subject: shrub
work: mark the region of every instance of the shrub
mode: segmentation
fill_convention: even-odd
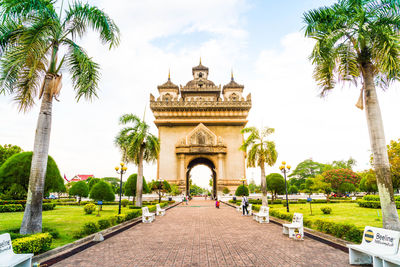
[[[127,215],[125,214],[117,214],[119,215],[115,215],[116,220],[117,224],[121,223],[125,221],[126,221],[126,219]]]
[[[117,224],[116,217],[112,216],[108,219],[112,227],[113,226]]]
[[[129,209],[142,209],[140,208],[142,207],[138,206],[129,205],[129,207],[128,205]]]
[[[324,215],[325,214],[331,214],[332,209],[329,207],[322,207],[320,208]]]
[[[249,196],[249,191],[247,187],[242,185],[241,185],[237,187],[235,194],[237,196],[241,196],[246,195],[244,196]]]
[[[92,214],[96,209],[96,205],[92,203],[88,203],[90,204],[86,204],[84,207],[85,214]]]
[[[13,248],[14,252],[18,254],[23,253],[31,253],[38,254],[46,251],[49,250],[53,239],[52,235],[48,233],[38,233],[40,234],[35,234],[27,237],[19,238],[13,240],[12,243]]]
[[[229,194],[230,191],[229,188],[225,187],[223,189],[223,194]]]
[[[56,205],[55,203],[43,203],[42,206],[42,210],[44,211],[51,210],[55,210],[53,209],[57,206]]]
[[[13,212],[24,211],[24,207],[20,204],[10,204],[6,205],[0,205],[0,213],[5,212]]]
[[[115,195],[110,185],[102,180],[94,185],[90,192],[90,198],[94,200],[101,201],[114,201],[115,197]]]
[[[83,227],[82,232],[83,233],[86,235],[88,235],[98,232],[99,230],[98,225],[97,227],[96,223],[92,222],[88,222],[86,223],[85,223]]]
[[[125,207],[129,204],[129,200],[125,199],[121,200],[121,203],[123,207]]]
[[[106,219],[102,219],[98,221],[99,229],[101,230],[109,228],[111,226],[111,222],[108,220]]]
[[[337,223],[325,220],[318,219],[314,221],[314,226],[315,226],[317,230],[324,232],[349,241],[357,243],[361,242],[363,231],[359,229],[354,225],[353,224],[341,223]]]
[[[380,199],[379,195],[365,195],[363,198],[363,200],[370,201],[380,201]],[[395,197],[395,201],[400,201],[400,196],[395,196],[394,199]]]
[[[2,164],[0,168],[0,191],[7,196],[18,199],[22,199],[26,197],[27,191],[29,184],[29,180],[31,164],[33,152],[22,152],[13,155]],[[45,175],[44,191],[45,195],[50,192],[65,192],[64,179],[62,178],[56,163],[52,157],[48,156],[46,176]],[[11,189],[18,189],[18,193],[16,191]],[[14,187],[18,184],[18,188]],[[15,192],[8,192],[11,190]]]
[[[381,208],[381,204],[380,201],[373,201],[357,200],[357,204],[361,207],[370,208],[376,209]],[[400,209],[400,201],[395,201],[396,207],[398,209]]]
[[[124,188],[124,195],[127,196],[131,196],[135,197],[136,195],[137,176],[137,174],[132,174],[132,176],[131,174],[126,182],[125,181]],[[149,193],[150,191],[144,176],[143,177],[143,193]]]

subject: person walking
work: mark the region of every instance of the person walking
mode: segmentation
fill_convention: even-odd
[[[249,213],[247,209],[248,205],[248,200],[247,196],[243,196],[242,198],[242,202],[241,204],[242,206],[243,216],[246,215],[248,215]],[[246,211],[246,214],[245,213]]]

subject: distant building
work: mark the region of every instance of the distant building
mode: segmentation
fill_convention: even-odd
[[[94,175],[76,175],[68,182],[73,182],[84,181],[86,180],[90,177],[94,177]]]

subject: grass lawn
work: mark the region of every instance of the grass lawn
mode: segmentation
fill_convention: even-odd
[[[309,202],[304,204],[289,204],[290,211],[291,213],[295,212],[302,213],[304,217],[313,220],[317,219],[321,219],[330,220],[335,222],[350,223],[355,225],[359,228],[363,230],[366,225],[371,226],[378,227],[382,227],[381,209],[377,209],[363,208],[359,207],[357,203],[343,203],[321,204],[312,204],[312,215],[310,215],[310,206]],[[284,212],[286,211],[286,207],[281,204],[273,204],[268,206],[272,209]],[[330,207],[332,210],[331,214],[323,214],[320,208],[322,207]]]
[[[84,213],[83,206],[56,206],[54,210],[48,211],[43,211],[43,227],[55,229],[59,232],[59,238],[53,240],[52,248],[58,247],[77,240],[73,237],[73,233],[79,230],[87,222],[95,222],[101,219],[107,218],[118,213],[118,205],[104,205],[99,217],[97,217],[97,211],[92,214],[88,215]],[[0,213],[0,234],[12,230],[19,229],[23,216],[23,212],[9,212],[7,213]],[[122,213],[130,209],[122,207]]]

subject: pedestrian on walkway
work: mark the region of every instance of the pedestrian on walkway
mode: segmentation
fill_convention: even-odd
[[[249,213],[247,209],[248,205],[248,200],[247,196],[243,196],[242,199],[241,205],[242,205],[243,216],[246,215],[248,215]],[[246,211],[246,214],[245,213]]]
[[[187,206],[188,204],[189,198],[187,197],[189,196],[185,196],[185,201]]]
[[[217,206],[215,207],[219,209],[220,203],[218,199],[217,198],[216,203],[215,205]]]

